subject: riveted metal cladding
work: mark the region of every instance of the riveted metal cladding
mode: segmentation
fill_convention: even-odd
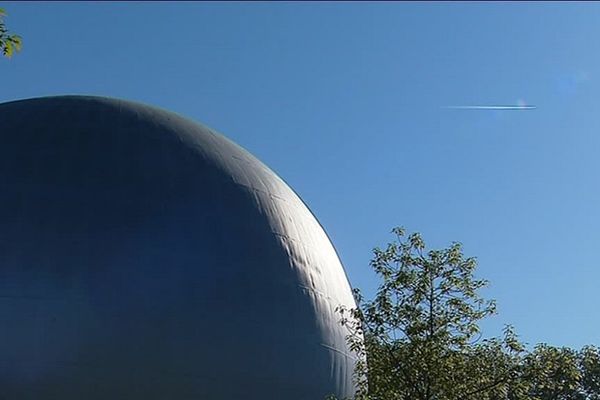
[[[353,394],[353,359],[335,309],[339,305],[354,306],[349,283],[330,240],[304,203],[278,176],[245,150],[208,128],[170,112],[140,104],[108,98],[80,96],[58,96],[0,104],[0,399],[120,400],[255,399],[318,400],[331,393],[341,397]]]

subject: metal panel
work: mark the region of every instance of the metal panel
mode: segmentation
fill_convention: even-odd
[[[354,362],[334,308],[339,305],[354,306],[349,283],[329,238],[299,197],[274,173],[245,150],[210,129],[169,112],[136,103],[107,98],[76,96],[59,96],[0,104],[0,399],[120,400],[255,399],[318,400],[331,393],[343,397],[353,394],[352,374]]]

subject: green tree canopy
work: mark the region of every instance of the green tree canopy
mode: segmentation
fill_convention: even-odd
[[[358,354],[357,377],[359,399],[440,400],[499,398],[507,393],[510,385],[518,374],[518,361],[524,349],[511,328],[507,327],[503,337],[484,340],[480,338],[479,321],[495,313],[495,303],[482,298],[477,292],[488,283],[484,280],[475,278],[476,259],[463,256],[461,244],[455,243],[442,250],[426,250],[425,242],[418,233],[407,235],[403,229],[397,228],[392,231],[397,238],[384,249],[376,248],[371,266],[382,281],[373,301],[365,301],[357,289],[355,292],[359,307],[351,310],[341,308],[342,322],[350,331],[348,339],[353,350]]]
[[[567,347],[556,347],[543,343],[535,346],[533,350],[526,355],[523,360],[522,373],[520,380],[522,391],[513,395],[514,399],[555,400],[600,400],[600,350],[594,346],[586,346],[577,351]]]
[[[0,8],[0,49],[3,55],[8,58],[12,57],[15,51],[20,51],[22,47],[22,40],[20,36],[10,33],[6,27],[4,20],[4,18],[7,14],[3,8]]]
[[[539,344],[528,352],[509,325],[501,337],[482,339],[479,328],[479,321],[495,313],[495,303],[480,296],[478,291],[488,283],[475,277],[476,259],[463,256],[461,244],[455,243],[442,250],[426,250],[425,242],[418,233],[407,235],[403,229],[395,228],[395,240],[383,249],[375,248],[371,265],[381,282],[373,299],[366,302],[359,290],[354,290],[358,306],[354,309],[340,308],[341,323],[348,328],[348,342],[358,357],[356,372],[357,400],[600,400],[600,350],[591,344],[577,351],[570,348]]]

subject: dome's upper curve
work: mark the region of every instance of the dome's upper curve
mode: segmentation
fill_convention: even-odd
[[[351,395],[353,362],[334,308],[354,305],[348,281],[329,238],[299,197],[274,173],[245,150],[210,129],[172,113],[133,102],[88,96],[59,96],[0,104],[0,389],[10,399],[228,399],[258,399],[317,400],[332,392],[341,397]]]

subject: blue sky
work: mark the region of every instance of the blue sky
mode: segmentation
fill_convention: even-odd
[[[600,33],[600,3],[67,3],[4,3],[9,28],[24,37],[24,50],[11,60],[0,60],[0,101],[57,94],[96,94],[136,100],[170,109],[213,127],[248,149],[283,177],[303,197],[329,233],[343,261],[352,284],[370,293],[377,283],[368,266],[372,247],[391,241],[390,229],[398,224],[422,233],[431,246],[438,247],[460,240],[466,253],[479,259],[479,275],[492,281],[484,295],[498,300],[499,315],[484,324],[486,334],[496,335],[504,323],[512,323],[525,341],[577,347],[590,343],[599,344],[598,301],[600,232],[600,112],[600,54],[595,46]],[[515,104],[521,101],[538,107],[529,111],[447,110],[444,106],[470,104]]]

